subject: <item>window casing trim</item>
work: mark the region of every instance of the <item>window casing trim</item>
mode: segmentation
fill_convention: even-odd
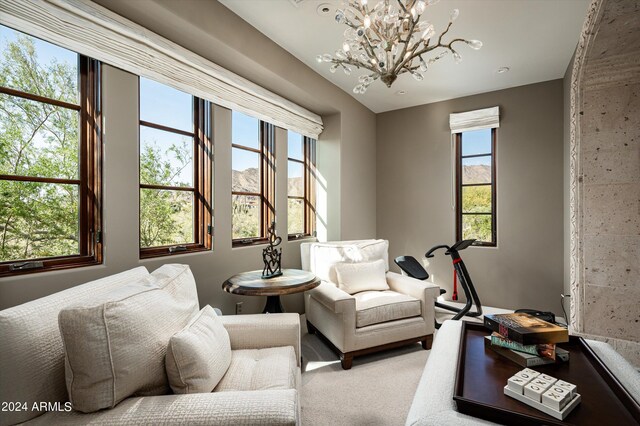
[[[316,140],[307,136],[303,136],[303,160],[288,157],[287,160],[299,163],[303,165],[304,184],[304,196],[291,196],[287,194],[287,199],[296,199],[303,200],[304,224],[304,233],[288,233],[288,240],[292,241],[311,238],[315,238],[316,215],[315,202],[316,192],[315,188],[316,182]]]
[[[260,147],[258,149],[232,143],[232,148],[241,149],[256,153],[260,155],[260,193],[245,192],[232,190],[231,195],[242,195],[260,197],[260,207],[261,211],[260,222],[258,225],[259,235],[255,237],[241,238],[232,239],[232,247],[239,247],[266,244],[268,240],[266,236],[268,229],[275,216],[275,126],[264,121],[259,121],[259,143]]]
[[[0,277],[75,268],[103,264],[103,249],[101,225],[102,221],[102,146],[101,62],[82,55],[78,55],[80,81],[79,85],[80,93],[79,104],[73,104],[28,93],[0,86],[0,93],[49,104],[80,112],[79,171],[79,179],[68,179],[5,175],[0,175],[0,179],[6,180],[70,184],[78,185],[79,193],[79,254],[75,255],[25,259],[0,262]],[[11,270],[11,265],[21,264],[27,262],[42,262],[42,267],[19,270]]]
[[[193,229],[194,241],[190,243],[164,245],[149,247],[139,247],[139,258],[143,259],[206,251],[211,250],[213,233],[212,218],[212,172],[213,154],[211,134],[212,124],[211,125],[212,116],[211,103],[202,99],[193,96],[194,131],[190,132],[139,119],[138,134],[142,126],[161,130],[193,138],[193,187],[186,187],[163,185],[144,184],[139,181],[139,189],[168,190],[190,192],[194,193],[194,202]],[[140,97],[140,89],[137,96]],[[139,152],[141,147],[139,143]]]
[[[455,193],[456,217],[456,241],[462,240],[462,223],[463,215],[472,215],[474,214],[491,215],[491,242],[486,242],[478,241],[474,242],[473,246],[482,247],[497,247],[497,191],[496,168],[496,159],[497,155],[496,148],[496,140],[497,128],[491,128],[491,154],[481,154],[464,156],[464,159],[491,155],[491,183],[471,184],[462,184],[462,132],[455,133],[455,156],[456,160],[455,185],[456,189]],[[462,213],[462,188],[470,186],[488,186],[490,185],[492,189],[491,198],[491,213]]]

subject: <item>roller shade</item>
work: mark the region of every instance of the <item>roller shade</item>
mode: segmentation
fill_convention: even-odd
[[[248,114],[257,118],[316,139],[322,131],[323,125],[321,117],[280,96],[273,93],[166,39],[88,0],[0,0],[0,23],[10,27],[138,75],[149,78],[225,107]]]
[[[451,133],[458,133],[468,131],[499,127],[499,106],[459,113],[454,113],[450,114],[450,123]]]

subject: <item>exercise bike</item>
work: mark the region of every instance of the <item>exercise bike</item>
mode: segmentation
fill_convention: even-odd
[[[482,315],[482,306],[480,300],[464,263],[458,252],[465,249],[474,243],[476,239],[460,240],[451,246],[445,245],[438,245],[431,248],[425,255],[428,259],[434,257],[434,252],[440,249],[446,249],[445,254],[451,256],[454,269],[454,287],[453,300],[457,300],[457,291],[455,283],[458,279],[466,299],[465,305],[461,308],[454,307],[440,302],[436,300],[435,305],[440,308],[456,313],[452,319],[457,321],[464,316],[477,317]],[[425,280],[429,278],[429,274],[415,258],[411,256],[399,256],[394,261],[408,276],[420,280]],[[440,295],[446,293],[446,290],[440,288]],[[440,324],[435,320],[435,327],[440,328]],[[470,312],[472,305],[475,305],[475,310]]]

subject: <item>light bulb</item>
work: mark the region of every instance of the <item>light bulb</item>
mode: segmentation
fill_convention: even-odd
[[[483,43],[479,40],[468,40],[470,41],[466,41],[466,42],[471,48],[475,50],[479,50],[483,45]]]
[[[418,14],[415,7],[412,7],[410,10],[411,17],[415,20],[418,15]]]
[[[339,9],[336,11],[335,20],[336,22],[340,24],[346,23],[345,22],[345,16],[343,11]]]
[[[335,51],[334,56],[339,59],[346,59],[347,57],[347,56],[344,51],[339,49]]]
[[[424,80],[423,79],[423,75],[415,71],[411,71],[411,74],[415,80],[420,81]]]
[[[420,63],[420,69],[422,72],[426,72],[428,68],[428,66],[422,57],[419,57]]]
[[[343,51],[346,53],[350,51],[350,47],[348,43],[345,41],[343,44]]]
[[[361,5],[363,6],[367,5],[368,1],[369,0],[360,0]]]
[[[430,39],[436,33],[432,24],[429,24],[429,25],[423,33],[422,35],[422,39],[425,41]]]
[[[457,9],[453,9],[450,14],[450,21],[452,22],[456,20],[458,18],[459,14],[459,10]]]
[[[330,71],[331,73],[335,73],[338,67],[338,64],[335,64],[330,67]]]
[[[365,15],[363,23],[364,24],[364,28],[368,29],[371,25],[371,19],[369,15]]]
[[[351,73],[351,69],[348,67],[344,65],[342,65],[343,70],[346,75],[350,75]]]
[[[435,4],[439,2],[441,0],[427,0],[427,5],[429,5],[430,6]]]
[[[460,63],[462,61],[462,57],[461,56],[458,52],[454,51],[453,54],[454,62],[456,63]]]
[[[325,54],[323,55],[322,56],[322,61],[327,62],[331,62],[333,58],[329,54]]]
[[[323,62],[323,60],[322,55],[317,55],[316,57],[316,61],[319,63]]]
[[[416,5],[415,7],[417,12],[421,15],[424,12],[426,5],[424,0],[419,0]]]
[[[361,92],[361,88],[362,90],[363,86],[362,84],[358,84],[358,85],[354,87],[353,92],[353,93],[358,94],[362,93]]]

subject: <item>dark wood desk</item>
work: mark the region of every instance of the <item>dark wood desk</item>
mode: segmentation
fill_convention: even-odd
[[[509,377],[524,368],[485,347],[484,336],[491,334],[483,325],[465,322],[461,338],[454,395],[458,411],[467,414],[503,424],[534,425],[565,425],[569,424],[584,425],[638,425],[640,421],[640,409],[638,405],[584,341],[580,337],[571,336],[570,341],[558,345],[570,352],[570,359],[567,363],[549,364],[530,368],[537,371],[575,384],[582,399],[580,404],[562,421],[561,421],[503,394],[503,389]]]
[[[222,286],[223,290],[233,294],[253,296],[267,296],[267,301],[264,308],[263,313],[281,313],[283,310],[280,300],[280,296],[302,292],[315,288],[320,284],[320,279],[310,272],[296,269],[282,269],[283,275],[268,279],[261,278],[262,270],[250,271],[237,274],[226,280]]]

